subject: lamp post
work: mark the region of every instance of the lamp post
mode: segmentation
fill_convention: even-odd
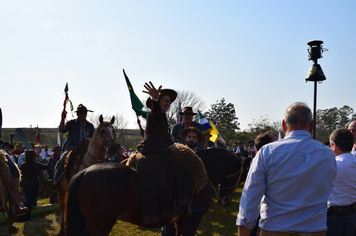
[[[322,48],[323,41],[317,40],[312,41],[308,42],[309,47],[308,51],[309,55],[309,59],[307,60],[313,60],[314,63],[309,70],[307,77],[305,80],[308,81],[314,81],[314,112],[313,110],[314,116],[313,139],[315,139],[316,125],[316,111],[317,91],[317,82],[322,82],[320,81],[326,80],[326,78],[322,70],[320,65],[317,63],[317,59],[322,58],[322,53],[327,50]]]

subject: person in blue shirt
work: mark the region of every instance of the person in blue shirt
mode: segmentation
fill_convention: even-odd
[[[58,179],[61,175],[64,169],[64,163],[65,158],[70,151],[78,144],[86,141],[91,139],[94,133],[95,129],[92,123],[86,120],[87,112],[94,112],[87,109],[83,104],[79,104],[76,111],[78,118],[69,121],[65,123],[65,126],[63,126],[66,116],[65,110],[62,114],[62,119],[60,123],[60,127],[59,128],[60,132],[64,133],[69,132],[68,137],[63,148],[63,154],[62,152],[59,162],[58,160],[56,171],[53,180],[53,184],[56,186],[52,186],[53,191],[58,184]]]
[[[293,104],[286,110],[282,124],[283,130],[286,135],[283,139],[262,146],[252,162],[241,197],[240,206],[236,222],[239,236],[247,236],[255,224],[259,213],[261,217],[259,222],[260,236],[279,235],[287,235],[291,233],[298,235],[308,234],[317,236],[325,234],[327,228],[326,224],[327,216],[327,201],[333,187],[333,183],[336,175],[336,164],[333,152],[330,148],[313,139],[310,134],[314,124],[311,111],[306,104],[297,102]]]

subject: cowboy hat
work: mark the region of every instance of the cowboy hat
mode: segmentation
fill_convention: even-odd
[[[190,113],[194,115],[197,115],[197,113],[194,113],[192,107],[184,107],[182,111],[178,113],[181,115],[183,115],[187,113]]]
[[[92,110],[88,110],[87,107],[86,108],[83,104],[79,104],[76,111],[75,112],[81,111],[94,112]]]
[[[173,103],[177,96],[177,92],[171,89],[162,89],[161,88],[160,93],[158,98],[162,97],[166,95],[170,97],[170,102]],[[151,97],[149,97],[146,102],[146,106],[149,108],[151,108]]]
[[[193,132],[197,134],[198,138],[198,142],[202,142],[204,140],[204,136],[200,131],[198,128],[194,127],[191,127],[181,130],[180,135],[181,138],[185,140],[187,135],[189,134],[187,133]]]

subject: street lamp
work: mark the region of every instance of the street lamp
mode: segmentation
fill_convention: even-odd
[[[313,60],[314,63],[309,70],[307,77],[305,80],[308,81],[314,81],[314,112],[313,110],[314,116],[314,117],[313,139],[315,139],[316,121],[316,110],[317,90],[317,82],[320,82],[326,80],[326,78],[319,64],[317,64],[317,59],[322,58],[322,54],[324,51],[328,51],[328,49],[323,49],[322,45],[324,41],[316,40],[315,40],[313,41],[308,42],[309,47],[308,51],[309,55],[309,59],[307,60]]]

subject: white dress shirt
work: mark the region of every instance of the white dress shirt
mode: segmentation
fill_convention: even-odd
[[[343,206],[350,205],[356,202],[356,159],[352,153],[339,154],[336,158],[337,168],[337,174],[334,182],[334,186],[328,200],[328,206]]]

